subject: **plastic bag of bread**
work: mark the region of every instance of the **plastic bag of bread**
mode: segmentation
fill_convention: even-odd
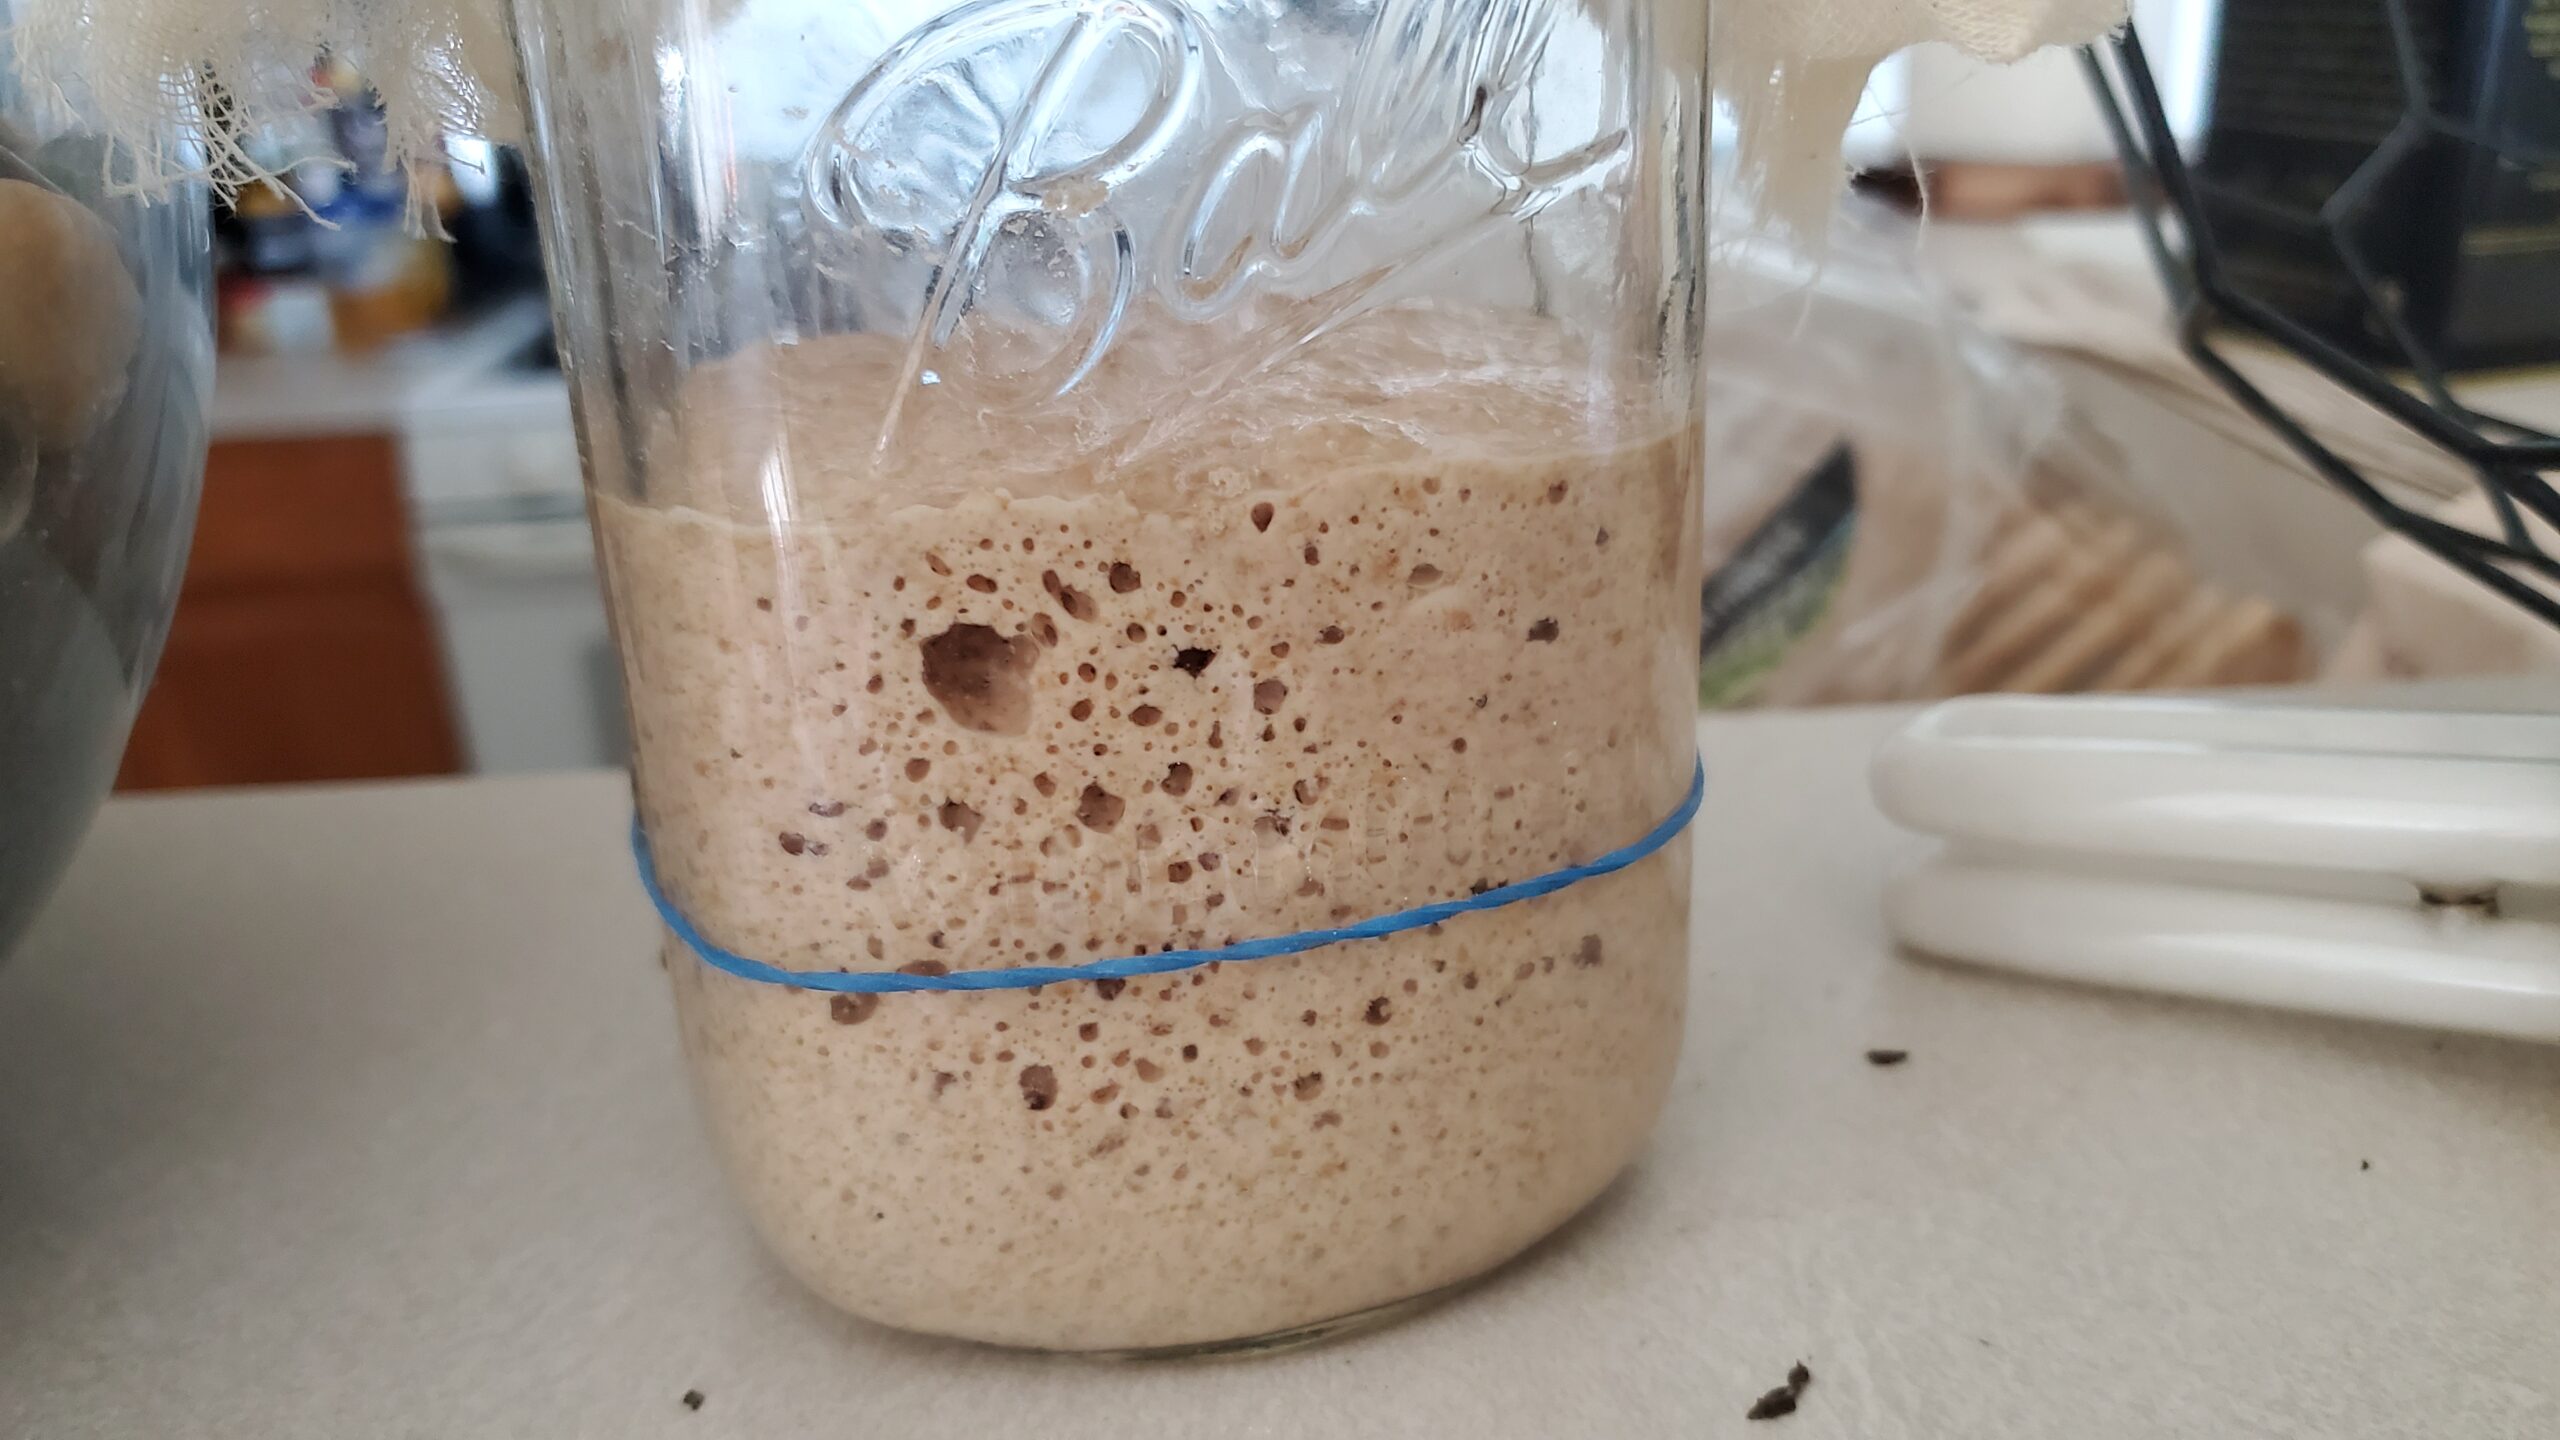
[[[1751,239],[1718,246],[1710,306],[1708,568],[1701,647],[1701,702],[1709,707],[1900,702],[1984,691],[2051,693],[2282,683],[2309,678],[2317,666],[2301,620],[2233,576],[2201,574],[2168,505],[2130,490],[2121,467],[2073,421],[2061,384],[2033,357],[1976,329],[1917,274],[1907,221],[1853,206],[1819,266]]]

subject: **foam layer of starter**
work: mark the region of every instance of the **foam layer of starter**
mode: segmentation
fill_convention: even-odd
[[[1088,960],[1329,926],[1574,864],[1635,840],[1675,808],[1691,779],[1697,594],[1693,434],[1587,398],[1623,389],[1548,322],[1408,308],[1365,316],[1242,380],[1184,342],[1124,341],[1104,368],[1033,420],[1004,420],[951,379],[913,394],[885,451],[878,439],[900,349],[876,336],[759,349],[698,371],[652,442],[648,505],[607,497],[598,514],[630,678],[640,804],[670,894],[717,943],[792,969],[973,969]],[[701,1102],[753,1220],[790,1268],[834,1304],[892,1326],[1039,1348],[1136,1349],[1247,1338],[1350,1315],[1469,1278],[1515,1254],[1589,1202],[1638,1152],[1671,1079],[1685,999],[1688,857],[1684,842],[1617,876],[1429,932],[1160,979],[966,995],[829,996],[737,981],[671,945],[667,958]],[[1164,399],[1171,378],[1197,373],[1221,398],[1194,416]],[[1144,450],[1105,449],[1138,413],[1169,420]]]

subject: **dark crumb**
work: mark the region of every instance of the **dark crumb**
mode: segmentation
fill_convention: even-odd
[[[705,1402],[706,1397],[699,1389],[690,1389],[683,1394],[680,1402],[687,1411],[699,1411]]]
[[[1759,1398],[1746,1413],[1746,1419],[1756,1421],[1775,1419],[1794,1413],[1798,1407],[1798,1395],[1793,1389],[1783,1386],[1769,1391]]]
[[[1865,1052],[1865,1059],[1870,1065],[1882,1068],[1897,1066],[1902,1064],[1909,1059],[1909,1051],[1897,1049],[1871,1049]]]
[[[1812,1373],[1804,1362],[1798,1360],[1787,1372],[1786,1383],[1763,1394],[1747,1412],[1746,1419],[1755,1421],[1779,1418],[1796,1412],[1801,1397],[1813,1378]]]
[[[2362,1159],[2359,1163],[2359,1171],[2370,1171],[2372,1167],[2370,1159]]]
[[[1019,1084],[1029,1110],[1044,1111],[1054,1104],[1060,1090],[1052,1066],[1034,1065],[1021,1070]]]

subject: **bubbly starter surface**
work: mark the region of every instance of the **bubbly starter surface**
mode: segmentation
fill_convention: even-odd
[[[904,348],[882,337],[833,337],[748,352],[698,371],[649,445],[647,504],[606,497],[598,514],[627,659],[642,810],[668,891],[718,944],[792,969],[976,969],[1083,961],[1331,926],[1584,862],[1639,838],[1677,805],[1691,779],[1696,596],[1695,442],[1683,426],[1638,426],[1588,399],[1621,389],[1558,332],[1531,318],[1404,308],[1367,315],[1239,378],[1229,355],[1139,344],[1032,420],[1013,420],[953,382],[918,389],[889,417]],[[789,1267],[835,1304],[897,1327],[1054,1349],[1131,1349],[1245,1339],[1352,1314],[1469,1278],[1512,1256],[1591,1200],[1639,1150],[1671,1078],[1685,992],[1688,861],[1685,841],[1617,876],[1426,932],[1151,980],[964,995],[830,996],[734,980],[673,946],[666,957],[702,1102],[753,1220]],[[1216,405],[1165,398],[1195,374]]]

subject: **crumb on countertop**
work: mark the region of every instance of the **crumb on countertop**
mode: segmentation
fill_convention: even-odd
[[[1799,1360],[1787,1372],[1786,1383],[1763,1394],[1746,1413],[1746,1419],[1754,1421],[1777,1419],[1797,1411],[1800,1399],[1813,1378],[1808,1365]]]

